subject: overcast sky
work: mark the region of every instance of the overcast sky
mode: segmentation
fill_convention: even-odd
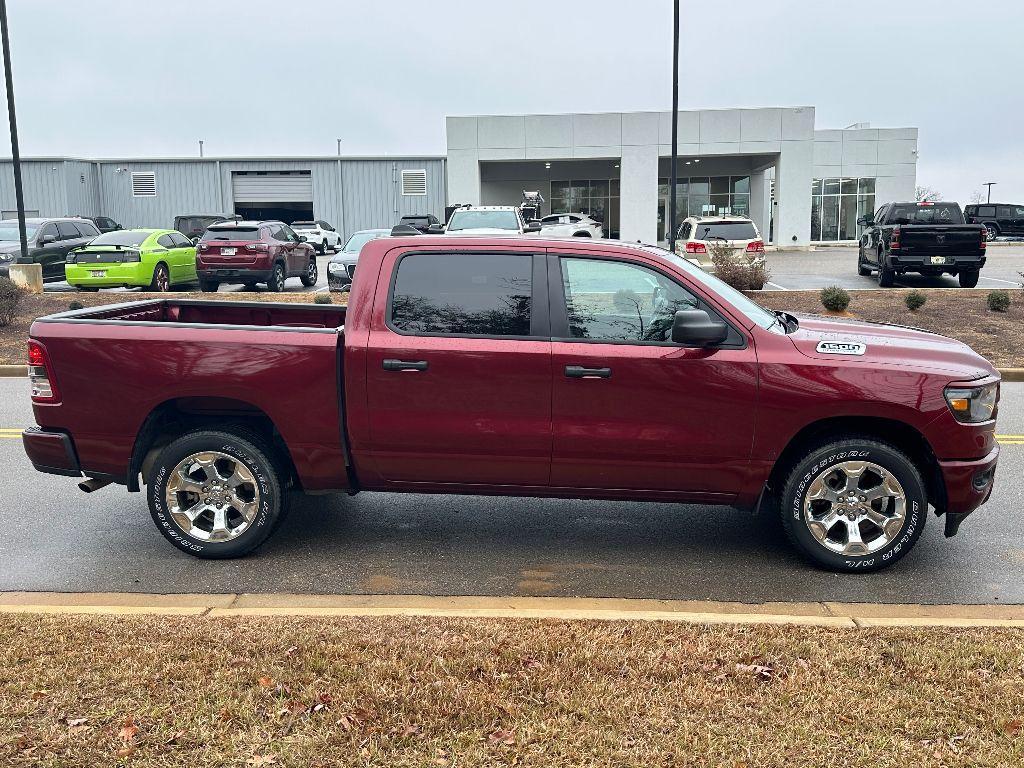
[[[340,136],[345,154],[444,153],[444,115],[664,110],[671,107],[671,0],[501,2],[438,0],[8,0],[22,154],[96,157],[194,155],[202,138],[208,155],[334,154]],[[815,105],[817,128],[840,128],[861,121],[876,127],[920,128],[918,182],[964,203],[985,181],[998,181],[992,198],[1024,203],[1024,95],[1019,86],[1024,60],[1024,16],[1014,0],[997,0],[976,5],[947,1],[732,0],[728,3],[684,0],[680,108]],[[5,130],[0,153],[11,153]]]

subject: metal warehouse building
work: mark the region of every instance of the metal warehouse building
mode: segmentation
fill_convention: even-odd
[[[444,157],[264,158],[259,159],[219,158],[187,159],[175,158],[91,160],[72,158],[29,158],[22,163],[26,212],[28,216],[107,215],[126,227],[171,227],[175,216],[191,214],[237,214],[258,218],[278,218],[289,221],[318,218],[329,222],[346,235],[361,229],[391,227],[402,215],[430,212],[443,215],[445,200]],[[0,205],[4,219],[16,217],[12,170],[8,160],[0,175]]]
[[[611,237],[664,243],[668,218],[671,112],[618,113],[447,117],[447,156],[108,159],[34,158],[24,161],[25,201],[29,215],[106,215],[127,227],[169,227],[178,214],[239,214],[247,217],[327,220],[346,235],[360,229],[391,227],[402,215],[429,213],[442,217],[446,203],[519,204],[524,189],[540,190],[547,201],[544,213],[585,212],[601,220]],[[679,113],[678,217],[724,212],[752,217],[766,238],[781,246],[800,247],[813,243],[858,240],[857,218],[888,201],[912,200],[917,177],[917,128],[872,128],[864,123],[837,130],[816,130],[814,107],[790,107],[683,111]],[[14,215],[13,179],[8,164],[0,170],[0,203],[5,219]]]

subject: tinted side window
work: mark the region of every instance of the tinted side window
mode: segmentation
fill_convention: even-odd
[[[175,247],[175,245],[168,233],[160,236],[157,240],[158,244],[162,247],[170,249]]]
[[[95,237],[100,234],[98,229],[92,224],[88,222],[76,222],[75,225],[82,237]]]
[[[995,206],[979,206],[976,215],[980,217],[995,217]]]
[[[41,229],[39,237],[49,236],[55,238],[59,238],[59,233],[56,224],[52,223],[48,223]]]
[[[670,341],[675,311],[699,308],[697,298],[674,281],[656,271],[631,263],[575,258],[561,258],[562,274],[570,337],[610,341],[629,341],[638,343]]]
[[[1012,218],[1014,214],[1013,208],[1009,206],[999,206],[997,209],[997,214],[998,218],[1005,219]]]
[[[57,222],[57,226],[61,240],[78,239],[82,237],[82,236],[73,222]]]
[[[287,237],[282,226],[278,225],[271,225],[268,229],[271,238],[282,241],[287,241]]]
[[[496,336],[529,336],[531,323],[532,257],[528,255],[467,254],[416,254],[407,256],[400,261],[391,300],[390,323],[395,330],[411,333],[453,334]]]
[[[292,242],[298,242],[298,237],[295,233],[289,226],[286,225],[281,227],[281,239],[283,239]]]
[[[175,247],[191,247],[192,243],[190,239],[178,232],[171,232],[168,236]]]

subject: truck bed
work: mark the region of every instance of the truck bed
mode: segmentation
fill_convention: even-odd
[[[109,477],[134,489],[141,464],[133,449],[140,432],[157,419],[186,420],[192,418],[266,418],[286,446],[300,482],[307,491],[348,489],[347,463],[338,426],[342,423],[340,390],[345,306],[174,299],[169,298],[89,308],[38,318],[30,330],[31,338],[42,344],[51,360],[60,397],[58,404],[34,404],[37,423],[43,428],[74,435],[74,447],[82,473],[91,477]]]

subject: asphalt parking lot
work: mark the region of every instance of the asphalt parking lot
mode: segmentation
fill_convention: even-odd
[[[847,289],[878,289],[876,276],[861,277],[856,273],[857,247],[839,247],[818,247],[813,251],[781,251],[767,253],[767,260],[771,273],[770,281],[765,288],[769,290],[795,290],[818,289],[834,284]],[[982,271],[977,289],[987,290],[1019,288],[1024,278],[1019,274],[1024,271],[1024,242],[1018,243],[992,245],[988,250],[987,262]],[[908,274],[898,276],[896,286],[912,288],[959,288],[957,277],[947,276],[933,277]]]
[[[722,508],[646,503],[382,494],[296,498],[289,519],[264,547],[245,560],[198,561],[169,546],[153,525],[143,496],[112,486],[86,496],[71,479],[35,473],[22,450],[19,431],[33,422],[26,380],[0,380],[0,458],[5,470],[0,486],[0,539],[5,543],[0,591],[121,591],[162,593],[290,592],[294,593],[476,595],[655,598],[757,602],[774,600],[909,603],[1024,603],[1024,527],[1019,523],[1024,491],[1018,480],[1024,470],[1024,438],[1005,438],[993,500],[966,521],[957,537],[945,540],[940,519],[931,518],[917,547],[893,568],[877,574],[839,575],[809,567],[792,552],[774,522]],[[1024,435],[1024,384],[1004,384],[998,431],[1004,435]]]

